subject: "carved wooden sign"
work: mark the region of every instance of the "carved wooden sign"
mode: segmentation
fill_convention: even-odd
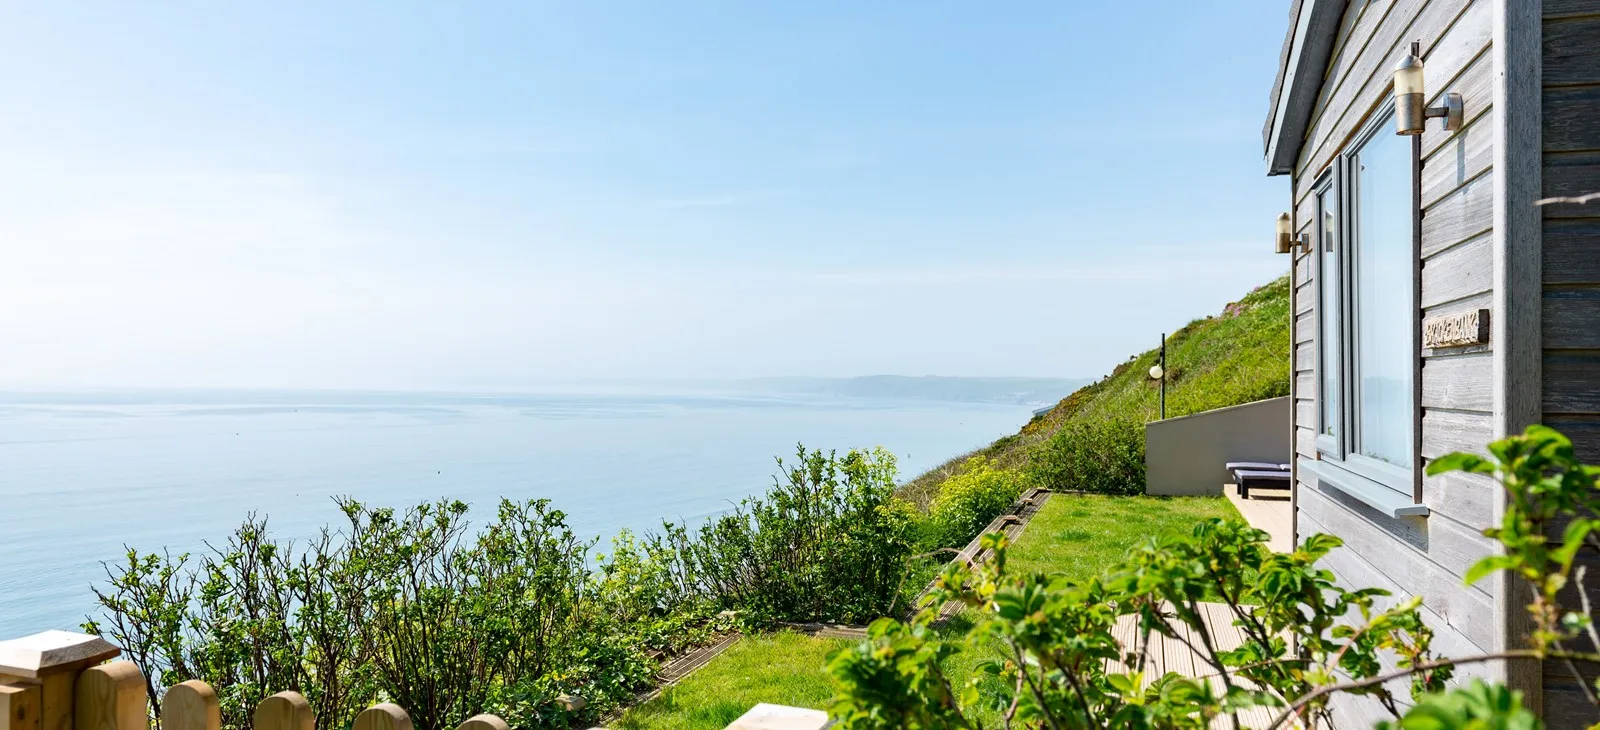
[[[1475,345],[1488,343],[1490,334],[1490,313],[1486,308],[1471,311],[1429,318],[1423,322],[1423,346],[1429,348],[1443,348]]]

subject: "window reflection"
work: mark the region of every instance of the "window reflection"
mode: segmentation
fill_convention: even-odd
[[[1361,454],[1409,469],[1413,458],[1413,326],[1413,214],[1411,138],[1379,132],[1359,150],[1355,158],[1355,207],[1353,259],[1354,293],[1354,332],[1356,448]]]

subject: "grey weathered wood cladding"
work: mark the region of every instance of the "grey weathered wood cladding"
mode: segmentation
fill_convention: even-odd
[[[1541,301],[1544,375],[1541,400],[1545,419],[1572,435],[1582,457],[1600,463],[1600,200],[1584,205],[1562,204],[1543,206],[1543,291]],[[1600,0],[1545,0],[1542,33],[1542,195],[1547,196],[1574,196],[1600,191]]]

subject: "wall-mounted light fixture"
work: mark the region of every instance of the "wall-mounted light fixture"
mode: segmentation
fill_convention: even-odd
[[[1303,251],[1309,251],[1309,237],[1303,234],[1299,236],[1293,235],[1290,213],[1281,213],[1276,222],[1275,252],[1280,254],[1289,253],[1298,245]]]
[[[1463,123],[1464,111],[1462,94],[1452,92],[1445,95],[1444,105],[1436,107],[1427,107],[1425,102],[1424,65],[1419,56],[1421,43],[1413,43],[1409,54],[1398,63],[1394,70],[1394,86],[1396,133],[1400,135],[1418,135],[1425,131],[1426,120],[1430,118],[1440,118],[1444,120],[1443,129],[1447,131],[1459,130]]]

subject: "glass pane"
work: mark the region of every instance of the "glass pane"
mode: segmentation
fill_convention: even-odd
[[[1359,453],[1407,468],[1411,467],[1413,446],[1413,328],[1417,326],[1413,309],[1412,212],[1411,138],[1388,133],[1386,126],[1359,150],[1356,160],[1356,238],[1354,250],[1357,448]]]
[[[1340,339],[1339,328],[1339,282],[1335,240],[1337,211],[1336,199],[1330,189],[1317,194],[1317,207],[1319,214],[1316,233],[1319,253],[1318,270],[1320,298],[1319,305],[1322,332],[1319,341],[1319,361],[1321,434],[1338,437],[1340,387],[1339,382]]]

